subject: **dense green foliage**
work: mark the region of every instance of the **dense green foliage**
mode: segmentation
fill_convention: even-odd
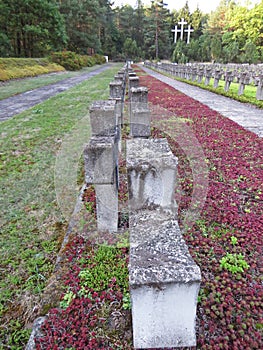
[[[209,14],[202,13],[198,7],[191,13],[187,0],[182,9],[171,12],[163,0],[151,2],[151,5],[144,5],[143,0],[137,0],[135,8],[125,5],[115,8],[111,0],[0,0],[0,56],[9,57],[39,57],[54,51],[66,50],[85,55],[91,55],[96,53],[106,55],[111,59],[117,60],[130,58],[134,60],[139,59],[171,59],[180,63],[192,61],[243,62],[252,63],[263,62],[263,0],[253,7],[241,6],[240,2],[231,0],[221,0],[217,9]],[[172,29],[176,26],[183,17],[194,31],[191,35],[190,43],[186,44],[186,32],[183,40],[178,39],[175,44]]]
[[[63,16],[59,13],[59,8],[55,1],[43,0],[0,0],[0,55],[3,56],[28,57],[39,57],[51,50],[63,48],[67,41]]]
[[[51,60],[56,63],[64,67],[65,69],[75,71],[73,70],[78,70],[84,67],[90,67],[95,65],[96,64],[100,64],[105,63],[105,58],[102,56],[97,54],[93,56],[84,55],[76,54],[75,52],[67,51],[64,51],[60,52],[53,52],[51,56]]]

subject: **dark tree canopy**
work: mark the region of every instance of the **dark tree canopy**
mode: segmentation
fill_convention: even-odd
[[[96,53],[108,55],[110,59],[123,60],[127,58],[138,59],[172,59],[178,62],[203,61],[232,62],[247,62],[251,63],[262,62],[263,58],[263,1],[251,8],[244,7],[232,0],[221,0],[219,6],[210,14],[204,14],[198,7],[191,13],[187,0],[183,7],[177,11],[170,12],[163,0],[152,0],[150,5],[145,6],[143,0],[137,0],[135,8],[128,5],[114,8],[114,1],[104,0],[0,0],[0,56],[29,57],[36,57],[46,55],[52,51],[69,50],[82,54],[91,54]],[[172,30],[183,17],[193,30],[190,42],[186,43],[186,33],[182,42],[179,37],[175,45]]]
[[[51,50],[60,49],[64,47],[67,41],[64,20],[55,1],[43,0],[0,0],[0,46],[4,52],[0,52],[2,55],[22,57],[35,57],[44,55]]]

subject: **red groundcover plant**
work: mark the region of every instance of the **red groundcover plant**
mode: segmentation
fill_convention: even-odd
[[[202,279],[198,308],[198,349],[263,349],[262,336],[262,253],[263,209],[263,140],[240,126],[204,105],[161,82],[148,76],[140,76],[140,84],[149,88],[149,102],[166,109],[179,119],[184,121],[193,132],[203,150],[209,170],[209,181],[206,201],[200,216],[194,225],[185,232],[185,239],[188,244],[191,254],[201,269]],[[160,129],[154,131],[155,136],[162,137],[167,133],[172,150],[179,157],[179,179],[182,189],[182,196],[179,209],[179,218],[182,222],[183,216],[191,198],[193,182],[192,171],[187,163],[185,155],[176,139],[171,138],[173,125],[159,121]],[[163,118],[162,113],[154,117],[155,121]]]
[[[197,349],[252,350],[263,349],[262,334],[262,243],[263,219],[263,140],[240,126],[204,105],[175,90],[167,85],[145,74],[140,75],[140,85],[149,87],[148,99],[154,111],[152,137],[167,137],[172,150],[179,160],[178,173],[178,181],[180,185],[180,193],[175,195],[179,202],[179,221],[191,254],[201,269],[202,280],[197,309]],[[123,281],[112,279],[103,291],[86,290],[81,292],[79,273],[83,266],[80,262],[88,264],[93,252],[92,243],[77,238],[68,245],[68,258],[73,264],[71,271],[65,275],[64,284],[79,297],[71,299],[68,307],[62,310],[56,309],[51,310],[42,330],[43,337],[37,340],[37,349],[131,349],[131,335],[122,326],[112,338],[102,333],[112,315],[106,313],[107,317],[101,314],[101,305],[114,305],[119,313],[123,309],[126,292]],[[178,138],[178,132],[184,127],[193,134],[202,150],[208,173],[206,197],[196,221],[188,227],[184,226],[185,213],[190,209],[195,184],[195,170],[191,166],[186,150],[181,147],[181,142]],[[128,262],[128,248],[121,248],[115,259]]]

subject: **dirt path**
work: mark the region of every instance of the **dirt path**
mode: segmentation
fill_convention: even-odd
[[[28,91],[11,97],[0,101],[0,122],[9,119],[15,115],[20,113],[46,100],[51,97],[56,95],[78,84],[85,80],[97,75],[109,68],[110,68],[111,64],[106,64],[89,73],[85,73],[75,77],[65,79],[56,83],[50,84],[43,87]]]

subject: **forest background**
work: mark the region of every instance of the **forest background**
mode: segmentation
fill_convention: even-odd
[[[209,14],[202,13],[198,7],[191,14],[187,0],[182,9],[170,11],[163,0],[151,2],[151,5],[145,6],[142,1],[138,0],[134,8],[128,5],[114,8],[114,1],[99,0],[0,0],[0,57],[41,57],[46,56],[55,51],[68,50],[81,54],[92,54],[96,53],[106,55],[112,60],[118,61],[128,59],[138,60],[155,59],[167,59],[179,63],[183,63],[196,61],[201,62],[213,61],[217,62],[256,63],[263,62],[263,1],[253,7],[241,6],[237,1],[221,0],[217,9]],[[194,31],[191,35],[190,43],[180,39],[174,44],[174,35],[172,31],[181,19],[185,19]]]

